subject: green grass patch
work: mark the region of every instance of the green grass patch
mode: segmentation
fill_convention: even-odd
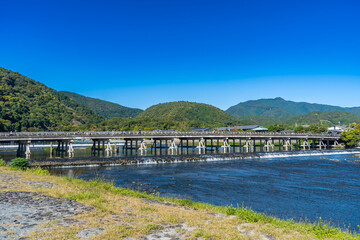
[[[94,191],[90,191],[86,190],[85,191],[81,191],[71,195],[70,195],[66,197],[70,200],[81,201],[94,199],[98,199],[100,198],[100,194]]]
[[[6,161],[4,159],[0,158],[0,166],[6,166]]]
[[[145,227],[145,231],[148,235],[151,231],[159,230],[164,229],[162,228],[164,227],[153,224],[149,224]]]
[[[35,168],[30,168],[26,169],[27,172],[31,172],[37,174],[35,175],[46,176],[50,176],[50,172],[48,170],[40,168],[41,167],[33,167]]]

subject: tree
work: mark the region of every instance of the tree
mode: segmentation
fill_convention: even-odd
[[[352,130],[348,130],[344,131],[341,135],[341,139],[345,144],[348,147],[353,147],[357,146],[357,145],[360,141],[360,131],[356,129]]]

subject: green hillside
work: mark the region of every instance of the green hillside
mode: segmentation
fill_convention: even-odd
[[[83,106],[65,95],[50,88],[41,83],[33,80],[18,73],[2,68],[0,68],[0,131],[28,131],[51,130],[69,130],[71,127],[85,123],[94,123],[98,122],[102,119],[89,109]]]
[[[356,107],[352,108],[344,108],[336,106],[325,105],[321,104],[315,104],[303,102],[298,102],[288,101],[281,98],[276,98],[274,99],[264,99],[247,101],[233,106],[226,110],[226,112],[235,117],[260,116],[270,117],[274,117],[282,119],[287,119],[295,116],[304,115],[316,111],[325,112],[340,111],[344,111],[351,112],[355,114],[360,115],[360,108]]]
[[[217,125],[230,125],[238,122],[236,119],[225,112],[213,106],[207,104],[191,102],[179,101],[181,102],[174,102],[158,104],[151,107],[147,109],[139,115],[137,117],[138,119],[145,118],[170,121],[196,121],[208,124]]]
[[[105,118],[120,118],[135,117],[140,114],[143,110],[134,108],[130,108],[114,103],[94,98],[88,97],[78,94],[70,92],[64,91],[60,92],[63,93],[77,102],[85,106],[93,111],[97,114]]]
[[[343,111],[323,112],[316,111],[308,114],[294,117],[284,121],[284,123],[289,124],[296,124],[294,123],[301,124],[316,124],[331,125],[335,125],[339,124],[339,122],[346,125],[354,122],[359,123],[360,121],[360,116],[358,116],[349,112]]]

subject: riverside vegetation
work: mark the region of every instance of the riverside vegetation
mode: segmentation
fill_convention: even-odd
[[[44,194],[56,198],[67,199],[91,206],[93,210],[74,216],[76,224],[65,226],[56,224],[56,220],[44,224],[44,231],[37,231],[30,234],[30,239],[46,238],[57,239],[75,239],[80,238],[79,232],[83,232],[90,229],[102,229],[96,234],[91,237],[95,239],[120,239],[128,237],[141,238],[148,236],[159,236],[163,232],[173,228],[177,230],[172,232],[175,236],[193,239],[332,239],[360,239],[360,234],[347,232],[330,226],[320,220],[315,225],[306,221],[296,222],[292,220],[282,220],[259,213],[254,212],[243,206],[214,206],[209,204],[196,202],[186,199],[162,197],[157,194],[150,194],[129,189],[115,187],[113,183],[109,183],[99,179],[88,181],[65,177],[50,176],[49,172],[40,168],[29,168],[0,166],[0,177],[10,176],[9,180],[0,182],[1,193],[14,192],[34,192]],[[19,179],[16,185],[13,181],[15,175]],[[9,238],[16,233],[8,232]],[[29,183],[37,183],[35,186]]]

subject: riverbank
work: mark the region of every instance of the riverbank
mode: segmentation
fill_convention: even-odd
[[[224,153],[202,154],[167,155],[155,155],[141,156],[137,155],[123,156],[115,156],[107,157],[103,156],[74,158],[62,158],[46,159],[30,160],[30,166],[35,167],[66,167],[99,166],[129,165],[144,164],[172,163],[187,162],[216,161],[247,159],[256,159],[277,158],[295,156],[318,156],[325,155],[348,154],[353,154],[360,153],[360,149],[340,150],[331,149],[333,150],[309,150],[301,151],[267,152],[237,153]]]
[[[0,213],[6,220],[6,224],[2,223],[1,239],[17,239],[27,235],[31,239],[176,239],[318,239],[360,239],[360,237],[327,226],[322,223],[315,225],[290,221],[283,221],[247,210],[243,208],[223,207],[218,207],[207,204],[197,203],[184,199],[177,199],[163,198],[126,189],[117,188],[112,184],[97,180],[88,182],[81,180],[62,177],[49,176],[46,171],[35,169],[27,171],[14,171],[6,167],[0,167],[0,188],[2,193],[0,200]]]

